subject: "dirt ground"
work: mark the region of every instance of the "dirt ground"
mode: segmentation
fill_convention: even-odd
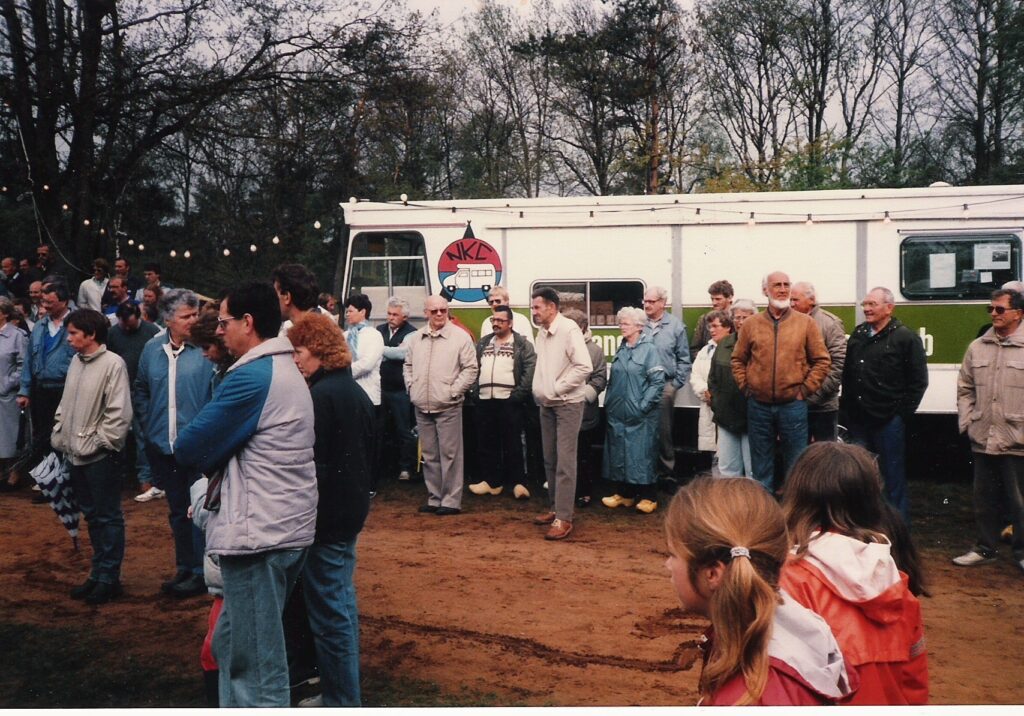
[[[358,548],[357,585],[362,624],[363,669],[375,680],[367,701],[373,705],[645,705],[693,705],[699,668],[696,641],[704,623],[680,612],[666,573],[660,512],[650,516],[596,506],[580,512],[574,537],[563,543],[547,543],[529,518],[542,509],[542,501],[466,495],[462,516],[440,517],[415,512],[424,497],[422,484],[386,485],[376,500]],[[73,553],[67,535],[48,506],[31,505],[28,489],[0,496],[0,625],[21,642],[19,660],[37,664],[48,641],[71,633],[95,668],[76,657],[74,674],[37,689],[29,671],[0,685],[0,706],[202,706],[197,660],[209,603],[205,597],[184,601],[158,596],[159,584],[172,572],[172,550],[164,500],[138,505],[125,493],[127,549],[123,573],[126,596],[100,608],[72,601],[66,593],[86,576],[90,551],[84,528],[82,551]],[[1024,640],[1024,577],[1006,557],[998,564],[974,569],[953,568],[948,558],[971,544],[969,485],[913,485],[916,537],[926,557],[933,596],[924,600],[933,704],[1007,704],[1024,702],[1024,687],[1017,658]],[[119,669],[180,677],[179,690],[128,690],[84,703],[67,704],[72,683],[98,671]]]

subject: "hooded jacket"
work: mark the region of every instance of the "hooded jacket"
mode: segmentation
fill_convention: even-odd
[[[844,703],[855,705],[897,705],[926,704],[928,699],[928,668],[920,603],[909,590],[907,576],[899,572],[890,554],[890,545],[882,543],[867,543],[836,533],[815,533],[803,558],[791,558],[783,569],[780,584],[795,600],[823,617],[832,629],[848,664],[857,671],[860,685],[856,693]]]
[[[769,670],[766,686],[759,700],[751,705],[774,706],[827,705],[847,699],[857,688],[857,676],[849,667],[830,628],[821,617],[801,605],[782,589],[781,602],[776,609],[768,648]],[[746,685],[741,672],[730,679],[713,694],[702,701],[700,705],[733,706],[747,694]],[[709,632],[702,648],[706,663],[713,645],[713,635]]]
[[[957,385],[957,401],[960,433],[966,432],[971,442],[972,451],[993,455],[1024,455],[1024,323],[1016,331],[1003,340],[991,328],[969,345],[960,370]]]
[[[247,555],[269,551],[308,547],[314,540],[318,498],[313,446],[315,439],[313,402],[305,382],[292,360],[293,348],[287,338],[272,338],[249,350],[230,367],[212,399],[178,435],[174,448],[177,460],[186,467],[194,466],[209,476],[223,469],[220,508],[211,514],[206,529],[207,552],[218,555]]]
[[[58,408],[51,436],[51,445],[55,450],[68,454],[73,465],[82,465],[100,461],[105,453],[121,451],[132,422],[132,410],[127,370],[122,359],[101,345],[98,350],[88,355],[76,354],[68,369],[68,379]]]

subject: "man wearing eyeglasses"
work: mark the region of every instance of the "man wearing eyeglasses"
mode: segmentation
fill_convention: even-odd
[[[1024,316],[1024,296],[1014,290],[1000,289],[993,292],[987,309],[993,326],[968,347],[958,376],[957,395],[960,432],[967,434],[971,442],[974,470],[974,508],[977,527],[976,547],[952,560],[957,566],[977,566],[995,561],[1005,513],[1011,516],[1013,560],[1024,572],[1024,434],[1017,418],[1024,410],[1024,332],[1021,327]]]
[[[480,368],[479,377],[474,391],[477,401],[479,467],[485,479],[469,486],[470,491],[478,495],[500,495],[506,486],[512,491],[515,498],[522,499],[530,495],[525,483],[521,438],[525,406],[531,403],[532,383],[536,360],[534,348],[524,337],[513,330],[513,311],[507,306],[498,306],[491,317],[493,333],[482,338],[476,345],[476,353]]]
[[[494,332],[491,320],[497,313],[498,306],[510,306],[510,294],[504,287],[496,286],[489,291],[487,301],[493,313],[484,319],[479,334],[482,338]],[[512,318],[513,322],[511,327],[514,332],[524,337],[531,345],[535,345],[533,329],[529,317],[514,311]]]
[[[892,315],[894,308],[894,294],[885,287],[876,287],[867,294],[861,303],[865,321],[857,326],[849,338],[842,378],[841,409],[844,413],[850,439],[877,454],[888,501],[898,509],[909,525],[909,504],[906,486],[905,463],[905,424],[916,411],[928,385],[928,372],[924,348],[919,337]]]
[[[462,408],[465,394],[474,383],[478,374],[476,352],[469,334],[453,325],[449,319],[447,300],[439,296],[429,296],[425,302],[426,325],[407,339],[407,352],[403,369],[404,379],[414,406],[421,446],[424,481],[428,491],[428,502],[419,508],[420,512],[443,516],[460,514],[464,477],[464,443],[462,437]]]
[[[650,337],[658,353],[666,376],[660,408],[659,427],[659,455],[657,470],[659,480],[674,481],[675,453],[673,438],[673,422],[676,392],[688,381],[692,367],[686,329],[679,317],[674,316],[666,311],[668,292],[664,287],[650,286],[644,295],[643,308],[648,320],[642,332]]]

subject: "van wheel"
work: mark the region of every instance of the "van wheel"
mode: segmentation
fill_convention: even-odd
[[[453,295],[456,291],[456,285],[452,284],[453,285],[445,285],[445,290],[449,292],[449,293]]]
[[[491,290],[492,286],[490,285],[481,285],[480,290],[486,295]]]

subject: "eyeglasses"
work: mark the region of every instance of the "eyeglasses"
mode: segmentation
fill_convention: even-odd
[[[510,322],[508,319],[500,318],[492,318],[491,321],[492,324],[506,324]]]
[[[1021,310],[1019,309],[1009,308],[1002,306],[989,305],[986,307],[986,311],[991,314],[999,315],[1003,315],[1006,311],[1011,310]]]
[[[439,308],[435,309],[428,309],[427,313],[436,315],[441,314],[446,314],[448,310],[447,308]]]
[[[489,305],[505,305],[505,300],[500,298],[491,298],[487,301]]]
[[[218,317],[217,322],[217,326],[222,329],[226,329],[228,322],[233,321],[241,320],[240,318],[230,317]]]

